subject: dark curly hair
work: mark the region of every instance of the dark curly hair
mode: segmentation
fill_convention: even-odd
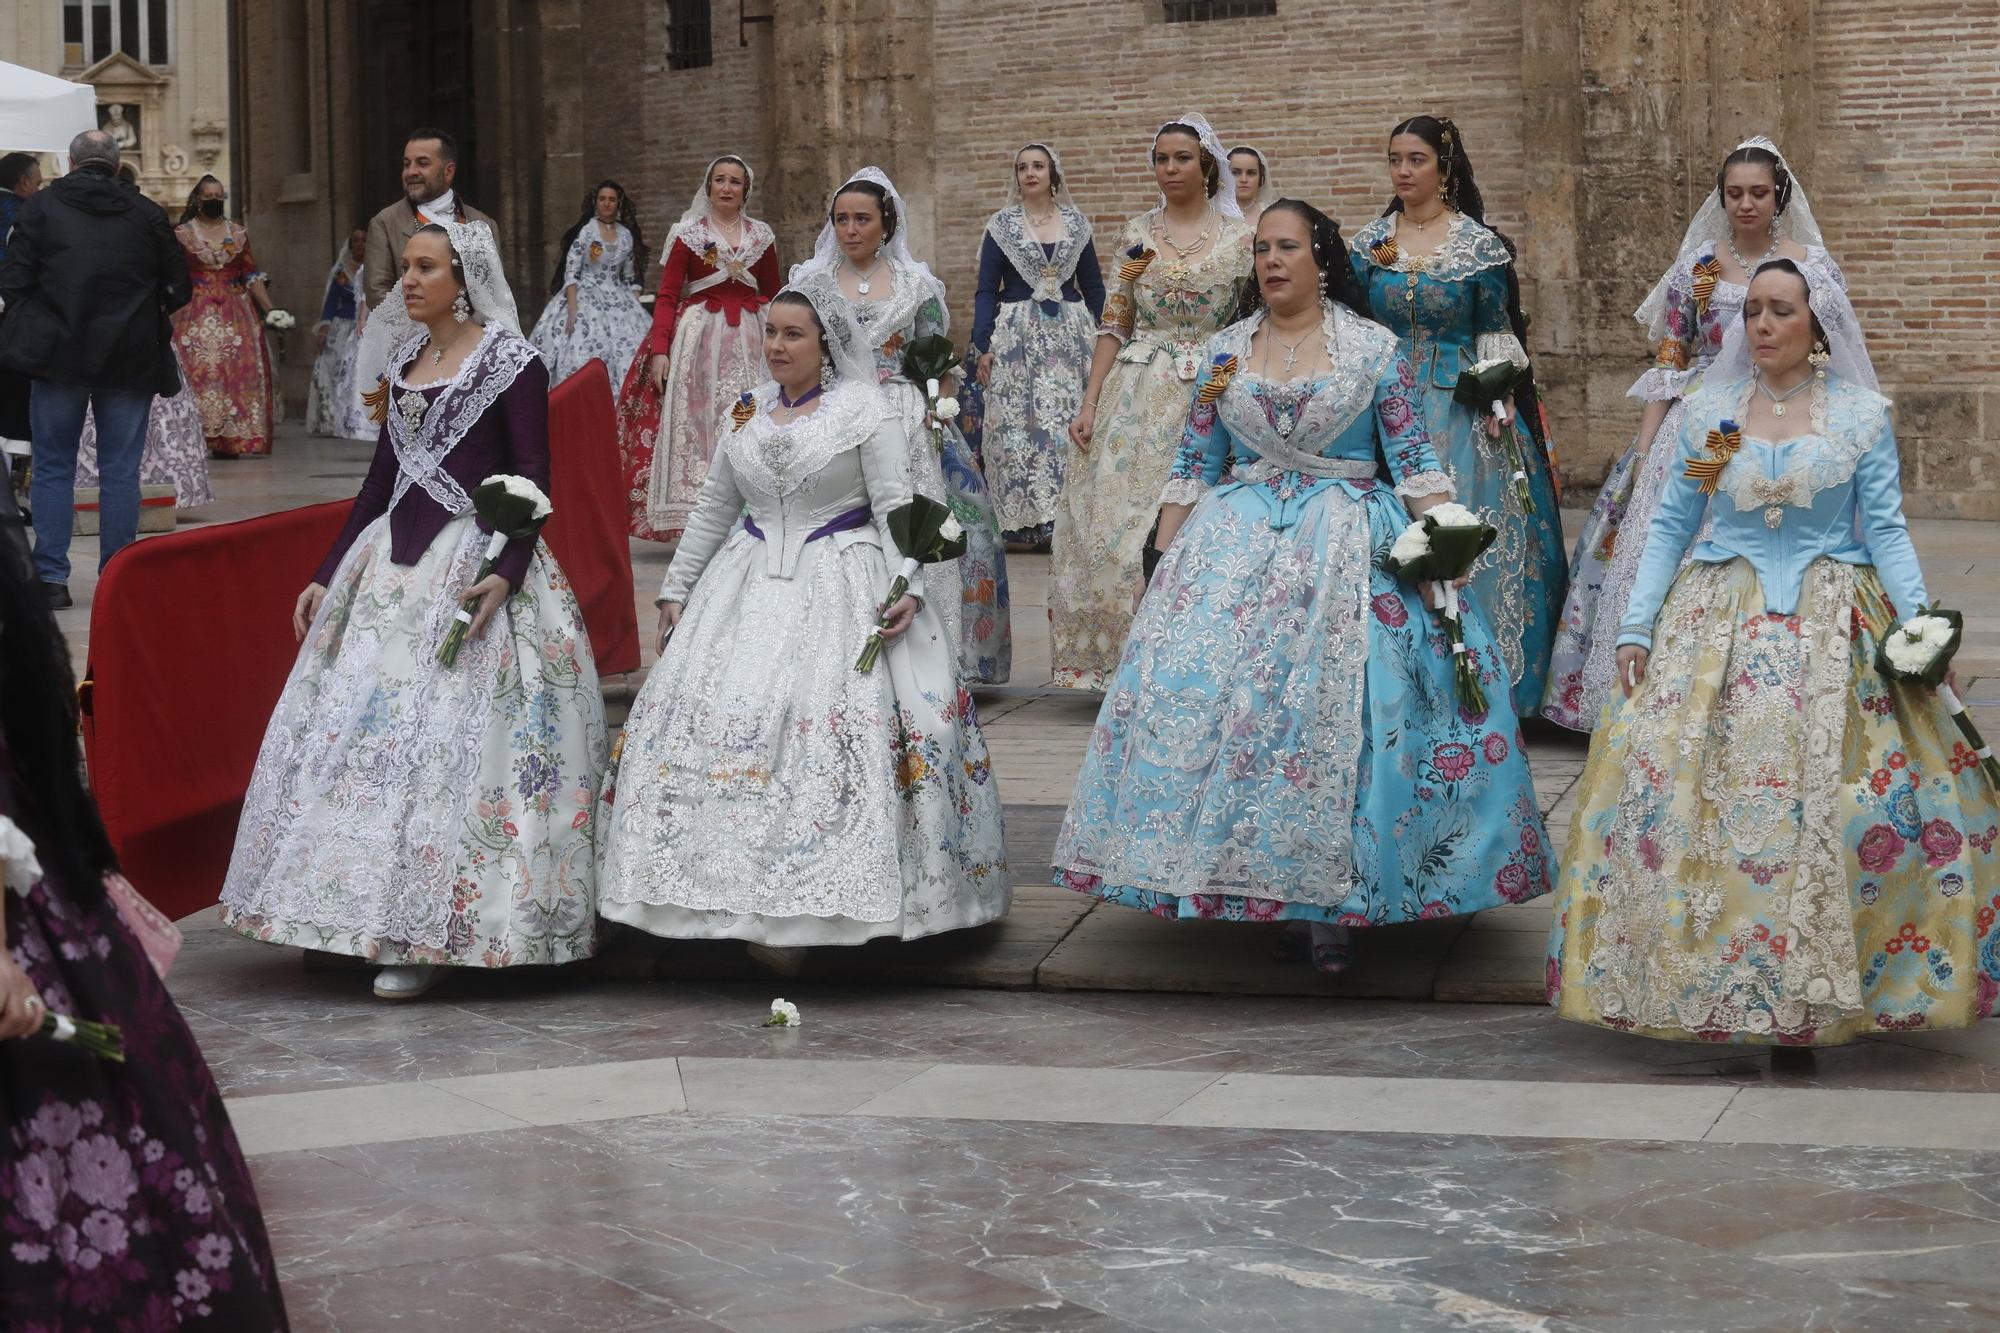
[[[1159,138],[1171,133],[1182,134],[1195,140],[1198,148],[1198,159],[1203,174],[1206,196],[1212,199],[1217,195],[1221,185],[1221,165],[1203,142],[1200,132],[1192,126],[1182,122],[1170,122],[1159,129],[1154,141],[1156,150]]]
[[[866,180],[850,180],[835,193],[828,215],[828,222],[832,221],[840,197],[854,193],[862,193],[876,202],[882,217],[883,239],[885,243],[894,239],[901,221],[894,202],[887,190],[875,182]]]
[[[1289,197],[1276,200],[1264,210],[1263,219],[1281,212],[1289,212],[1304,220],[1309,231],[1313,259],[1323,278],[1325,295],[1364,318],[1373,318],[1367,292],[1355,278],[1347,248],[1337,223],[1312,205]],[[1247,318],[1266,306],[1260,286],[1254,279],[1245,286],[1233,318],[1239,320]]]
[[[633,200],[618,181],[606,178],[592,188],[584,200],[578,219],[564,232],[559,243],[555,268],[548,289],[552,297],[563,289],[567,257],[571,246],[582,231],[596,217],[596,196],[607,187],[618,194],[619,203],[616,220],[627,228],[633,239],[634,276],[644,274],[646,270],[647,250]]]
[[[1716,191],[1718,198],[1723,194],[1726,176],[1730,167],[1741,163],[1765,166],[1773,176],[1775,197],[1775,216],[1782,216],[1788,208],[1793,192],[1793,180],[1778,156],[1770,150],[1757,146],[1738,147],[1726,157],[1716,175]]]

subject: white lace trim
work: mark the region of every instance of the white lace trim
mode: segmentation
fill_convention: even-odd
[[[1512,332],[1490,332],[1477,335],[1474,341],[1474,356],[1476,363],[1503,357],[1519,369],[1526,370],[1529,365],[1529,359],[1524,347]]]
[[[1199,478],[1173,478],[1167,483],[1162,492],[1160,501],[1162,505],[1172,504],[1193,505],[1212,489]]]
[[[419,335],[407,342],[392,364],[396,386],[388,416],[390,440],[400,467],[389,506],[392,510],[413,485],[420,486],[444,509],[454,515],[470,512],[471,500],[460,483],[443,468],[443,462],[527,365],[539,359],[539,350],[522,338],[495,324],[486,326],[480,340],[436,398],[426,401],[419,390],[409,387],[402,374],[428,334]]]
[[[1324,461],[1315,448],[1331,441],[1373,406],[1378,380],[1397,354],[1399,344],[1392,333],[1330,301],[1323,301],[1322,330],[1331,373],[1308,384],[1281,385],[1249,372],[1251,339],[1264,320],[1263,311],[1220,332],[1209,344],[1210,359],[1222,354],[1235,355],[1239,367],[1217,403],[1218,415],[1233,437],[1265,458],[1305,472],[1314,472]],[[1292,391],[1307,394],[1291,432],[1282,435],[1265,410],[1252,385],[1265,385],[1267,393]]]
[[[780,426],[769,414],[778,390],[770,381],[754,391],[759,412],[740,430],[728,430],[720,447],[727,451],[730,464],[743,486],[784,498],[812,481],[835,456],[863,445],[882,424],[887,408],[879,392],[866,383],[841,381],[827,392],[817,410]]]
[[[1087,218],[1074,207],[1062,209],[1064,234],[1052,253],[1045,255],[1040,242],[1026,228],[1024,207],[1015,205],[995,212],[988,221],[986,232],[1031,289],[1031,299],[1042,301],[1062,301],[1064,286],[1074,273],[1084,248],[1091,240],[1091,229]]]
[[[1433,495],[1456,496],[1456,486],[1448,473],[1438,470],[1426,470],[1411,474],[1393,488],[1396,494],[1407,499],[1423,498]]]
[[[1505,245],[1494,232],[1467,216],[1461,214],[1455,216],[1445,239],[1435,251],[1417,258],[1400,252],[1394,264],[1387,266],[1390,271],[1406,273],[1416,268],[1426,275],[1441,281],[1465,280],[1494,267],[1505,266],[1513,261]],[[1392,214],[1368,223],[1356,236],[1354,247],[1379,268],[1369,253],[1375,245],[1393,236],[1396,216]]]

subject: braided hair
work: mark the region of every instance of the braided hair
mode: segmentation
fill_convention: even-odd
[[[1355,278],[1346,246],[1337,223],[1312,205],[1294,198],[1280,198],[1264,209],[1263,218],[1281,212],[1289,212],[1301,218],[1307,224],[1313,259],[1322,277],[1324,295],[1364,318],[1373,318],[1367,292]],[[1246,285],[1233,316],[1232,321],[1245,320],[1266,307],[1261,288],[1254,278]]]
[[[1776,153],[1759,146],[1752,145],[1737,148],[1726,157],[1716,175],[1716,193],[1718,198],[1723,197],[1726,177],[1730,167],[1740,164],[1752,164],[1766,167],[1772,175],[1774,186],[1774,217],[1783,215],[1790,203],[1794,187],[1793,178]]]
[[[563,290],[569,250],[579,235],[596,218],[596,198],[606,188],[616,191],[619,201],[616,221],[625,226],[632,236],[635,274],[643,274],[646,268],[647,250],[634,205],[629,195],[617,181],[606,178],[592,188],[585,198],[578,219],[563,234],[559,243],[555,268],[548,287],[551,297]]]

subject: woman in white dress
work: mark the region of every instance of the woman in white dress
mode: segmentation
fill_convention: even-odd
[[[991,496],[955,421],[932,422],[923,388],[902,371],[903,348],[914,339],[949,333],[950,315],[942,282],[910,252],[907,240],[909,208],[888,177],[876,167],[864,167],[835,192],[812,259],[792,269],[790,285],[810,295],[816,307],[844,326],[842,337],[872,351],[876,377],[902,421],[909,448],[908,484],[915,490],[950,505],[968,534],[963,558],[927,568],[923,573],[932,602],[947,628],[966,680],[985,684],[1005,683],[1011,672],[1012,642],[1005,558]]]
[[[486,967],[563,963],[591,955],[595,944],[593,826],[607,746],[601,696],[584,622],[568,581],[537,537],[506,542],[491,573],[479,578],[489,539],[468,497],[488,476],[511,473],[548,491],[548,374],[535,348],[521,337],[489,225],[452,223],[423,225],[405,245],[401,303],[420,328],[391,358],[386,428],[347,525],[298,601],[292,625],[303,646],[270,722],[247,793],[222,897],[224,923],[254,939],[352,955],[384,964],[374,990],[383,999],[411,999],[432,985],[435,965]],[[437,654],[462,602],[478,603],[468,638],[451,666]]]
[[[785,290],[765,310],[765,351],[772,375],[730,417],[660,595],[662,654],[635,701],[599,807],[599,882],[602,915],[664,937],[746,939],[767,962],[790,969],[801,946],[912,938],[992,921],[1011,901],[1003,862],[1000,802],[978,721],[936,609],[913,592],[887,608],[887,650],[870,673],[855,669],[899,559],[885,519],[910,498],[903,415],[876,385],[872,346],[856,335],[837,300]]]
[[[379,432],[363,408],[355,384],[360,329],[364,311],[363,262],[367,229],[356,228],[340,251],[328,275],[321,313],[315,329],[316,349],[306,409],[306,424],[309,434],[374,442]]]
[[[551,284],[551,296],[530,337],[551,368],[552,382],[559,384],[594,358],[604,361],[613,383],[621,382],[651,327],[651,318],[637,298],[644,247],[634,205],[617,181],[607,179],[598,184],[579,219],[563,237],[561,269]]]

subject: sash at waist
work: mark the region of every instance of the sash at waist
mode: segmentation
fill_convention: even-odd
[[[1281,455],[1266,454],[1235,472],[1239,480],[1260,482],[1279,472],[1290,471],[1318,477],[1359,482],[1376,478],[1379,466],[1373,459],[1353,459],[1308,455],[1301,452]]]
[[[867,505],[861,505],[837,515],[809,533],[805,540],[808,543],[842,532],[855,530],[867,526],[872,520],[872,509]],[[745,532],[761,541],[768,539],[752,517],[746,516],[744,523]]]

